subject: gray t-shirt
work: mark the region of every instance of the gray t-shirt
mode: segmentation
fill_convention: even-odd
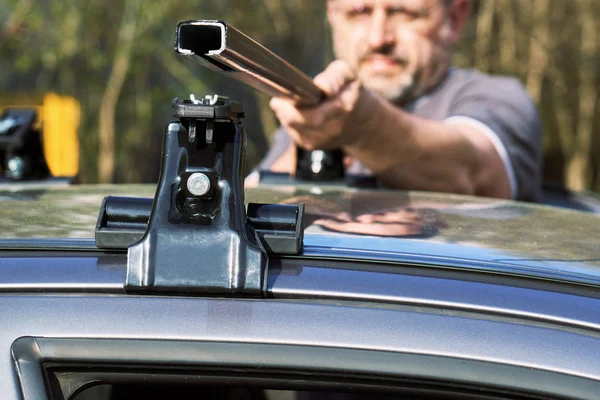
[[[434,91],[404,108],[407,111],[427,119],[455,123],[470,124],[491,140],[502,159],[508,175],[514,199],[531,201],[539,201],[541,196],[542,142],[542,134],[541,123],[535,107],[524,88],[517,79],[505,77],[487,75],[474,70],[452,69],[446,78]],[[260,164],[258,169],[268,169],[283,153],[291,142],[291,137],[281,128],[275,133],[273,146]],[[369,174],[368,170],[356,160],[346,171],[351,174]]]

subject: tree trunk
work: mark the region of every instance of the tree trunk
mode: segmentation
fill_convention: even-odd
[[[567,93],[564,89],[564,86],[568,83],[562,78],[562,74],[556,74],[556,75],[551,86],[552,96],[552,102],[553,112],[556,118],[557,124],[557,129],[561,152],[564,160],[568,160],[573,152],[574,141],[573,122],[570,116],[570,112],[568,106]]]
[[[478,17],[477,18],[475,50],[475,61],[478,68],[479,69],[485,72],[490,72],[490,59],[489,54],[493,28],[493,22],[495,10],[495,0],[486,0],[481,3]]]
[[[99,141],[100,145],[98,163],[98,179],[100,183],[108,183],[112,182],[114,174],[115,158],[115,148],[114,144],[115,128],[115,112],[119,96],[128,71],[140,8],[141,0],[126,0],[118,36],[116,52],[107,85],[102,98],[99,115]]]
[[[590,177],[590,160],[595,107],[597,94],[596,90],[595,59],[598,49],[598,34],[593,12],[594,8],[592,2],[596,0],[581,0],[577,3],[579,21],[581,28],[581,33],[579,73],[580,78],[578,91],[579,99],[577,135],[575,139],[574,152],[567,165],[566,178],[567,186],[574,190],[584,190],[588,188]]]
[[[529,60],[527,78],[527,89],[529,94],[535,103],[539,104],[541,96],[543,78],[548,61],[547,49],[549,41],[548,24],[548,20],[549,0],[534,0],[532,14],[532,32],[530,40],[529,55]]]
[[[500,64],[505,71],[518,72],[519,70],[517,54],[518,39],[515,19],[514,4],[514,0],[503,0],[498,3],[499,16],[501,14],[500,33],[500,42],[502,45],[499,56]]]

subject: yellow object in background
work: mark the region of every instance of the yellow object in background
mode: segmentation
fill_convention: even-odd
[[[78,131],[81,113],[80,105],[74,98],[59,96],[52,93],[44,95],[43,102],[39,116],[42,124],[43,140],[43,148],[46,161],[52,177],[73,177],[78,174],[79,162],[79,144]]]

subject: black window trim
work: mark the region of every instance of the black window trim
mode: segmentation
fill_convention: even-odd
[[[23,400],[49,400],[47,372],[54,368],[75,368],[101,366],[103,371],[135,366],[142,373],[144,368],[162,368],[167,373],[173,369],[206,367],[219,368],[244,368],[269,377],[269,371],[285,372],[308,380],[317,378],[322,381],[323,377],[348,376],[359,377],[366,382],[379,382],[384,385],[398,380],[435,383],[449,387],[488,391],[490,395],[513,395],[517,397],[544,398],[595,399],[600,391],[600,381],[551,371],[507,365],[493,362],[421,354],[316,346],[252,343],[198,341],[130,339],[21,337],[14,341],[11,350]]]

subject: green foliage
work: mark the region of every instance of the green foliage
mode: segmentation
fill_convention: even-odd
[[[177,58],[173,51],[174,30],[178,21],[186,19],[223,19],[250,35],[310,75],[316,75],[333,59],[324,1],[286,0],[194,0],[178,2],[154,2],[143,0],[139,9],[127,71],[115,107],[115,182],[156,182],[162,131],[170,119],[170,103],[173,98],[217,92],[244,102],[247,112],[246,128],[249,133],[249,159],[251,168],[265,154],[275,121],[265,98],[240,84]],[[577,173],[588,188],[600,189],[600,137],[593,135],[588,149],[581,149],[576,138],[585,138],[586,132],[600,132],[598,114],[600,73],[598,51],[591,55],[582,53],[583,29],[586,15],[593,14],[596,36],[600,35],[600,3],[593,0],[474,0],[473,15],[455,55],[456,65],[474,67],[490,72],[517,76],[530,89],[541,83],[536,98],[545,125],[546,177],[555,180],[570,181]],[[75,97],[82,104],[81,143],[81,178],[85,183],[97,180],[99,111],[120,44],[118,38],[125,6],[133,0],[116,0],[108,2],[84,2],[77,0],[0,0],[0,92],[3,100],[20,94],[54,92]],[[538,77],[532,72],[536,65],[532,60],[537,44],[544,50]],[[582,155],[588,159],[587,167],[578,169],[573,160]],[[595,116],[590,117],[589,101],[594,102]],[[544,1],[549,1],[549,7],[539,10]],[[589,7],[586,14],[581,12],[583,6]]]

